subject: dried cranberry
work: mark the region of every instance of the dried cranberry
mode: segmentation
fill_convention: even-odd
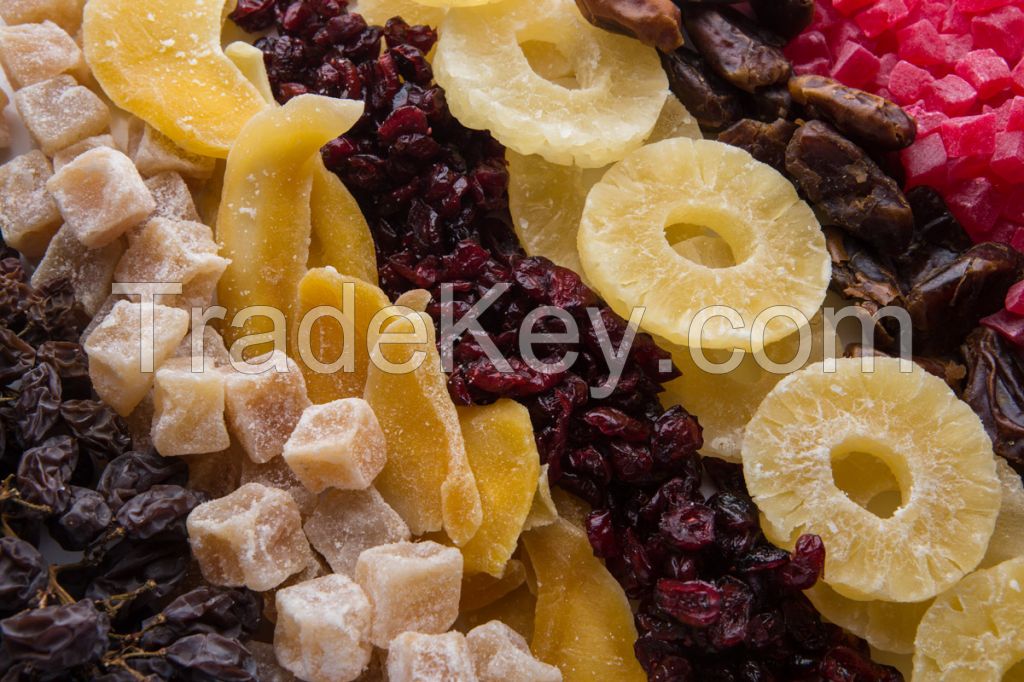
[[[689,503],[666,512],[661,518],[660,529],[663,536],[677,547],[687,551],[694,551],[712,544],[715,540],[715,512],[710,508],[704,505],[696,503]]]
[[[809,589],[817,582],[824,568],[825,556],[825,548],[820,536],[804,534],[798,538],[793,554],[788,565],[783,568],[781,576],[784,585],[792,589],[799,590]]]
[[[650,426],[614,408],[600,407],[589,411],[583,415],[583,421],[597,430],[601,435],[614,438],[619,438],[633,442],[646,442],[649,436]]]
[[[664,579],[657,581],[655,599],[658,607],[683,623],[695,627],[707,627],[717,621],[721,612],[722,593],[718,588],[707,582],[699,580],[683,581]]]
[[[596,556],[606,558],[617,556],[621,551],[616,538],[610,511],[606,510],[593,511],[587,518],[586,527],[588,536]]]
[[[667,464],[699,450],[703,445],[702,430],[696,418],[691,415],[681,406],[674,406],[665,411],[657,420],[654,425],[654,433],[651,440],[652,450],[659,462]]]
[[[237,6],[228,17],[245,30],[254,32],[266,29],[273,25],[275,17],[274,8],[277,0],[238,0]]]

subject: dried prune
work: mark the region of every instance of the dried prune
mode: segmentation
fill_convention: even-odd
[[[90,600],[84,600],[67,605],[53,606],[25,611],[0,621],[0,633],[3,639],[3,645],[13,662],[30,664],[34,670],[46,673],[65,673],[72,668],[97,662],[108,648],[109,618],[95,607]]]
[[[603,29],[637,38],[646,44],[654,46],[665,52],[671,51],[681,46],[684,41],[680,30],[681,16],[678,7],[669,0],[636,0],[629,2],[623,2],[616,0],[577,0],[578,7],[590,23]]]
[[[996,331],[980,326],[970,334],[961,350],[968,367],[968,375],[962,397],[978,415],[992,440],[994,451],[1008,461],[1018,472],[1024,475],[1024,357],[1016,347],[1001,337]]]
[[[749,93],[755,93],[761,88],[785,82],[791,74],[791,65],[778,46],[782,41],[768,37],[746,17],[731,8],[694,5],[686,8],[684,19],[686,29],[698,50],[714,72],[737,87]]]
[[[78,455],[76,443],[69,436],[57,436],[25,452],[19,465],[16,480],[17,487],[23,500],[32,504],[47,507],[50,514],[61,514],[70,502],[71,494],[69,483],[76,464]]]
[[[786,173],[786,149],[797,127],[794,123],[781,118],[771,123],[767,123],[751,119],[743,119],[720,133],[717,140],[743,149],[756,159],[773,167],[782,173]]]
[[[38,550],[26,541],[12,537],[2,537],[0,541],[0,616],[7,616],[29,607],[47,585],[47,573],[48,565]]]
[[[704,129],[719,130],[742,118],[743,107],[739,92],[729,84],[711,71],[704,60],[686,48],[682,48],[670,53],[660,53],[663,67],[668,77],[670,88],[674,94]]]
[[[815,0],[751,0],[750,4],[759,23],[780,37],[788,41],[794,38],[798,35],[812,23],[814,16]]]

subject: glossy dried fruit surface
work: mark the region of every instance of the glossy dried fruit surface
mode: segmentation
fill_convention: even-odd
[[[378,281],[374,244],[367,222],[353,196],[337,176],[325,168],[321,158],[313,163],[313,184],[310,198],[312,232],[309,258],[311,267],[331,266],[341,273],[357,278],[376,286]]]

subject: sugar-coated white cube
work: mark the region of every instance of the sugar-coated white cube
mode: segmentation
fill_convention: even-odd
[[[22,252],[27,258],[34,260],[42,256],[51,239],[61,225],[61,216],[56,204],[47,190],[46,185],[52,174],[50,162],[42,152],[34,150],[16,157],[0,167],[0,229],[5,243]]]
[[[310,543],[327,561],[334,572],[354,576],[357,560],[362,552],[373,547],[405,541],[411,538],[410,530],[402,518],[373,487],[363,490],[328,490],[321,493],[311,514],[304,524],[304,530]]]
[[[55,22],[69,33],[74,34],[81,24],[83,8],[86,0],[0,0],[0,17],[5,23],[10,25],[30,23],[37,23],[48,20]]]
[[[51,21],[0,27],[0,61],[12,86],[16,90],[66,73],[81,74],[85,66],[81,49],[67,32]]]
[[[306,408],[299,422],[284,447],[283,455],[286,461],[306,487],[315,493],[330,488],[357,490],[368,488],[386,464],[386,444],[384,434],[370,405],[362,398],[347,398]]]
[[[200,218],[190,191],[183,178],[178,173],[168,172],[148,178],[145,182],[157,204],[152,217],[157,217],[194,222],[200,222]]]
[[[224,374],[212,367],[200,372],[192,371],[192,358],[171,358],[155,374],[154,406],[155,410],[152,435],[153,443],[158,453],[165,456],[174,456],[220,452],[229,447],[230,440],[224,417]]]
[[[111,292],[111,285],[115,268],[125,250],[123,240],[116,240],[101,248],[91,249],[84,246],[77,238],[69,226],[63,225],[54,236],[32,277],[32,285],[37,288],[58,278],[68,278],[71,282],[75,297],[89,315],[96,315]]]
[[[99,147],[105,147],[115,149],[117,148],[112,134],[103,134],[87,138],[68,147],[54,154],[52,160],[55,173],[84,153]]]
[[[463,571],[463,560],[460,550],[429,541],[415,543],[407,542],[388,544],[366,550],[357,559],[355,578],[367,594],[374,608],[374,621],[371,640],[376,647],[387,648],[393,638],[406,630],[432,634],[446,632],[457,619]]]
[[[558,668],[537,660],[532,654],[524,637],[504,623],[494,620],[474,628],[465,636],[479,682],[562,682],[562,673]]]
[[[454,631],[441,634],[427,634],[416,632],[403,632],[392,641],[388,651],[387,666],[388,682],[477,682],[478,678],[475,673],[465,637],[459,632]]]
[[[242,462],[241,483],[256,482],[266,486],[280,489],[291,495],[304,519],[312,514],[317,502],[317,496],[309,491],[297,478],[282,457],[275,457],[264,463],[255,463],[247,454]]]
[[[158,131],[146,124],[139,122],[133,131],[130,141],[130,154],[140,173],[148,178],[165,172],[175,172],[183,176],[198,179],[209,179],[213,173],[215,164],[214,158],[193,154],[177,146],[174,142]]]
[[[270,590],[306,567],[310,559],[310,550],[302,532],[299,511],[291,497],[283,491],[249,482],[230,494],[200,505],[189,514],[187,523],[190,545],[204,578],[213,584],[231,586],[244,586],[257,591]]]
[[[311,403],[307,396],[304,378],[296,363],[278,349],[269,354],[255,359],[250,363],[257,367],[272,362],[273,366],[259,374],[241,373],[235,367],[227,368],[226,398],[228,421],[232,432],[254,462],[264,463],[282,454],[285,444],[305,410]],[[286,367],[286,371],[280,372],[275,367]]]
[[[276,594],[277,618],[274,633],[274,646],[278,661],[299,678],[308,682],[350,682],[357,679],[371,660],[372,648],[368,640],[371,623],[371,608],[364,591],[347,576],[333,574],[279,590]]]
[[[204,359],[202,363],[204,369],[208,368],[225,367],[230,363],[230,358],[221,335],[210,325],[203,325],[201,333],[197,334],[197,327],[193,327],[183,340],[176,351],[174,357],[183,357],[192,358],[198,356]]]
[[[155,370],[170,358],[188,330],[189,316],[185,311],[160,305],[153,306],[153,329],[144,329],[143,304],[127,301],[118,301],[99,325],[95,327],[83,345],[89,357],[89,372],[95,389],[101,398],[123,416],[128,416],[143,399],[153,385]]]
[[[110,112],[108,107],[95,93],[80,85],[72,76],[62,75],[23,88],[15,93],[15,103],[22,120],[31,135],[45,154],[50,156],[84,139],[102,134],[110,128]]]

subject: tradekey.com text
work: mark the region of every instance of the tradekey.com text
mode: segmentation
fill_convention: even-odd
[[[254,305],[237,311],[229,320],[227,308],[216,306],[191,308],[192,372],[204,372],[204,328],[215,321],[223,328],[250,328],[254,319],[266,331],[238,336],[228,349],[234,371],[247,374],[289,371],[283,354],[269,352],[281,349],[315,373],[326,374],[355,371],[357,353],[365,353],[378,370],[399,375],[416,371],[427,358],[426,344],[435,337],[433,320],[425,313],[397,303],[378,310],[362,330],[356,330],[356,285],[343,283],[341,307],[317,306],[296,320],[274,307]],[[822,308],[821,334],[812,334],[811,320],[796,307],[781,305],[769,307],[749,321],[733,308],[718,305],[696,311],[689,324],[685,349],[658,343],[670,351],[689,353],[695,365],[705,373],[723,375],[734,372],[748,353],[765,373],[790,374],[807,364],[817,344],[824,346],[819,351],[836,348],[841,323],[854,327],[841,335],[859,341],[862,372],[874,372],[874,328],[886,317],[898,328],[900,370],[911,372],[912,323],[906,310],[892,305],[871,314],[856,306]],[[518,352],[530,369],[541,374],[558,374],[571,370],[580,353],[567,349],[556,356],[543,354],[551,349],[580,347],[580,328],[573,314],[559,307],[540,306],[527,313],[518,330]],[[498,372],[509,373],[516,371],[480,324],[480,317],[509,290],[510,284],[497,284],[456,320],[452,317],[454,289],[442,284],[436,340],[443,371],[453,371],[453,348],[466,334],[472,337]],[[621,378],[637,333],[643,328],[644,307],[631,309],[626,330],[618,344],[612,339],[597,307],[585,308],[609,376],[602,385],[590,387],[596,400],[612,395]],[[140,302],[141,371],[154,372],[154,306],[183,291],[179,283],[114,283],[113,293]],[[708,325],[721,330],[723,319],[736,333],[729,338],[741,340],[724,349],[731,352],[723,362],[717,353],[714,362],[705,351]],[[771,359],[764,349],[777,339],[779,325],[800,338],[794,355],[782,362]],[[333,358],[316,357],[313,341],[329,323],[341,337],[341,351]],[[390,344],[424,345],[403,363],[391,363],[380,349]],[[835,352],[819,352],[826,373],[835,372]],[[393,331],[393,322],[400,318],[408,319],[403,331]],[[673,369],[667,358],[659,369],[668,375]],[[365,339],[365,348],[356,348],[359,339]]]

